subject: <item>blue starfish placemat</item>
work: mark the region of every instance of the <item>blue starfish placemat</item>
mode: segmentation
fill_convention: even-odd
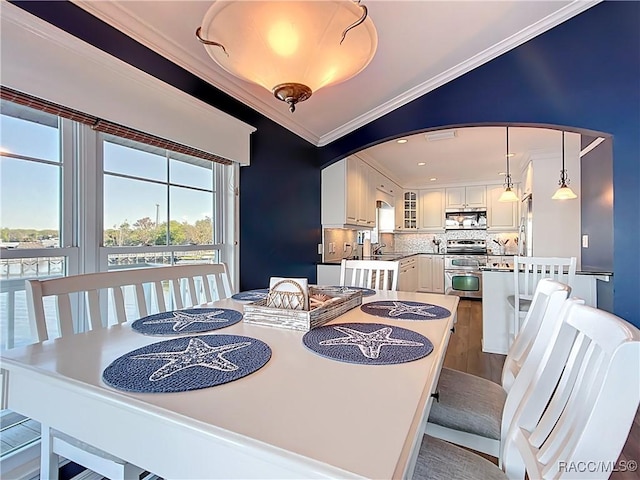
[[[361,310],[366,313],[380,317],[409,320],[430,320],[446,318],[451,315],[450,311],[442,307],[426,303],[410,301],[374,301],[362,305]]]
[[[344,291],[353,290],[358,290],[362,291],[362,295],[365,296],[371,296],[376,294],[375,290],[363,287],[349,286],[333,286],[330,288],[334,288],[339,289]]]
[[[235,300],[242,301],[250,301],[252,302],[264,299],[266,298],[269,291],[268,287],[263,289],[258,289],[241,292],[234,294],[231,298]]]
[[[319,355],[343,362],[362,364],[382,365],[403,363],[423,358],[432,352],[434,346],[427,338],[422,335],[407,329],[382,324],[360,323],[344,323],[342,324],[326,325],[309,331],[303,337],[303,342],[306,347]]]
[[[112,387],[125,391],[143,393],[155,393],[178,392],[206,388],[230,382],[255,372],[266,364],[271,356],[271,349],[266,343],[250,337],[233,335],[207,335],[201,336],[181,337],[152,344],[130,352],[113,361],[103,372],[103,380]]]
[[[151,315],[137,320],[132,323],[132,328],[140,333],[148,335],[176,335],[206,332],[226,327],[235,324],[241,320],[243,316],[241,312],[235,310],[219,308],[194,308],[189,309],[166,312]]]

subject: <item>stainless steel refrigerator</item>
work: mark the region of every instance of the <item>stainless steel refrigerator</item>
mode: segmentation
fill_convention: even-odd
[[[532,203],[532,195],[528,193],[522,200],[520,210],[520,218],[518,242],[519,248],[519,256],[533,256],[532,225],[533,218]]]

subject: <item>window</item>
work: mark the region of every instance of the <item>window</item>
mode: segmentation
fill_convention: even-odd
[[[33,342],[35,338],[28,321],[24,280],[122,268],[135,268],[182,263],[205,263],[225,261],[233,274],[236,261],[234,245],[237,165],[225,165],[94,131],[87,125],[2,99],[0,149],[0,348],[7,349]],[[58,336],[53,298],[46,309],[50,337]],[[82,331],[86,328],[81,319],[75,330]],[[82,311],[81,299],[78,308]]]
[[[63,222],[64,210],[71,193],[65,187],[72,160],[66,153],[63,131],[68,129],[69,123],[56,116],[18,105],[3,100],[1,104],[0,127],[0,300],[0,325],[3,350],[35,341],[27,319],[24,280],[29,278],[58,276],[65,275],[75,261],[76,255],[72,248],[61,248],[63,236],[70,237],[72,232],[63,232]],[[50,327],[52,335],[57,335],[55,322]]]

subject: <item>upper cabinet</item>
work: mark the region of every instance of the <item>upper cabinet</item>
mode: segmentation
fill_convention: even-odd
[[[440,232],[444,230],[444,224],[445,218],[444,213],[445,191],[441,189],[420,190],[420,224],[419,228],[425,231],[434,232]]]
[[[417,230],[418,226],[418,215],[419,199],[418,192],[414,190],[404,190],[402,198],[402,207],[403,215],[401,227],[402,230]]]
[[[490,231],[513,231],[518,229],[518,212],[519,202],[499,202],[499,198],[504,190],[504,186],[487,186],[488,205],[487,212],[487,229]]]
[[[321,219],[323,227],[350,227],[371,228],[375,227],[375,191],[376,171],[358,157],[352,156],[324,168],[321,175],[322,188],[321,209]]]
[[[487,204],[486,199],[486,186],[468,186],[466,187],[454,187],[446,188],[446,201],[445,208],[450,209],[481,208],[486,208]]]

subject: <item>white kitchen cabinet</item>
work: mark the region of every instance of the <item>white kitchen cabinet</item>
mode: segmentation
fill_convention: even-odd
[[[504,186],[489,186],[487,189],[488,204],[487,213],[487,229],[490,231],[517,231],[518,227],[518,209],[520,202],[500,202],[498,199],[504,190]]]
[[[435,232],[444,232],[444,227],[445,216],[444,211],[444,203],[445,193],[443,189],[420,190],[420,221],[419,228],[424,231]]]
[[[418,291],[434,293],[444,293],[444,257],[441,255],[430,255],[424,254],[419,256],[418,263]]]
[[[481,208],[486,207],[486,186],[467,186],[465,187],[452,187],[446,188],[446,209]]]
[[[373,180],[374,188],[390,195],[395,198],[399,193],[400,189],[393,181],[388,178],[383,174],[374,169],[373,168],[374,176]]]
[[[321,175],[321,219],[323,227],[328,228],[354,227],[373,228],[375,224],[375,188],[370,182],[372,168],[356,156],[352,156],[333,164],[323,169]]]
[[[398,282],[398,290],[401,291],[415,292],[418,288],[418,255],[414,255],[400,260]]]
[[[417,191],[413,190],[404,190],[401,198],[401,202],[396,202],[396,209],[399,205],[402,215],[399,230],[410,231],[414,231],[418,229],[418,217],[419,195]]]
[[[375,195],[376,171],[365,162],[356,157],[355,161],[357,165],[358,175],[358,212],[357,225],[370,228],[375,228]]]

